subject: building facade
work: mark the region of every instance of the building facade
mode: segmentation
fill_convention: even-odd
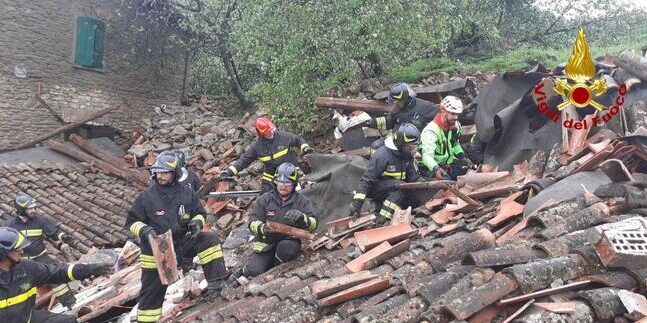
[[[156,105],[165,104],[179,104],[184,66],[184,60],[180,48],[167,46],[162,49],[156,45],[166,35],[156,35],[150,30],[133,31],[131,18],[138,8],[136,0],[0,0],[0,90],[0,149],[5,149],[27,141],[63,125],[59,118],[66,122],[75,121],[84,116],[114,106],[119,106],[119,110],[97,120],[98,123],[105,124],[121,129],[127,129],[138,123],[141,118],[153,112]],[[53,111],[48,110],[36,101],[38,94]]]

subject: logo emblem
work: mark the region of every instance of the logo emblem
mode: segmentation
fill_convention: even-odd
[[[564,102],[558,105],[556,109],[561,110],[571,105],[577,108],[583,108],[590,105],[600,112],[605,106],[594,100],[594,96],[599,96],[605,93],[607,89],[606,83],[603,78],[593,79],[595,72],[595,67],[583,28],[580,28],[575,42],[573,48],[572,53],[568,60],[565,69],[565,73],[568,79],[555,79],[555,92],[559,94],[564,98]]]
[[[266,216],[267,216],[271,217],[276,216],[277,212],[274,210],[270,210],[266,211]]]
[[[20,288],[23,292],[29,290],[31,288],[31,284],[28,283],[24,283],[20,285]]]
[[[156,210],[155,213],[156,216],[161,216],[165,215],[165,210]]]

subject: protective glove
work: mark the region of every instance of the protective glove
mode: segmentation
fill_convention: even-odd
[[[349,212],[350,210],[350,216],[359,216],[360,213],[363,205],[364,204],[364,200],[362,199],[354,199],[351,204],[350,207]]]
[[[226,169],[219,174],[219,179],[222,179],[220,180],[227,178],[234,176],[233,175],[232,171],[230,169]]]
[[[69,245],[73,245],[74,243],[74,239],[70,236],[66,234],[62,234],[60,237],[61,241]]]
[[[61,295],[56,297],[61,304],[71,310],[76,302],[76,299],[74,295],[70,292],[69,291]]]
[[[434,168],[432,171],[433,174],[435,174],[436,179],[444,180],[448,180],[451,179],[451,178],[447,172],[441,167],[437,165]]]
[[[113,271],[113,267],[111,264],[107,263],[95,263],[93,264],[89,264],[87,265],[90,273],[94,276],[101,276],[112,273]]]
[[[157,233],[155,231],[152,227],[147,225],[147,226],[142,227],[139,234],[140,240],[144,241],[148,241],[148,236],[156,236]]]
[[[293,226],[299,228],[306,228],[305,215],[302,211],[291,209],[293,210],[288,210],[285,215],[285,218],[288,223]]]
[[[465,169],[475,169],[474,163],[469,159],[469,158],[465,157],[462,159],[461,160],[463,164]]]
[[[309,146],[305,146],[303,149],[303,154],[305,155],[309,154],[314,153],[314,149],[313,148]]]
[[[377,225],[382,226],[390,222],[391,220],[383,216],[378,214],[376,218],[375,222]]]
[[[193,238],[197,236],[201,231],[203,227],[203,225],[201,221],[197,220],[193,220],[189,222],[188,226],[190,233],[191,238]]]

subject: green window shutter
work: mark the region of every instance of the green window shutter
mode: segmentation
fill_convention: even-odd
[[[81,66],[95,68],[103,68],[103,57],[105,33],[105,23],[96,19],[89,17],[78,17],[77,20],[76,41],[75,48],[75,64]]]
[[[93,48],[93,67],[98,68],[103,68],[103,55],[104,49],[105,27],[105,23],[101,21],[95,21],[95,34]]]

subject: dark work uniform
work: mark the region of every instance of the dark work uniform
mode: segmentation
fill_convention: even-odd
[[[200,232],[194,239],[186,235],[189,231],[188,224],[191,220],[196,219],[205,222],[204,216],[205,211],[200,202],[196,193],[188,186],[176,183],[166,187],[155,183],[137,197],[128,213],[125,226],[135,237],[139,237],[141,229],[147,226],[152,227],[157,233],[162,234],[171,229],[173,235],[174,247],[178,257],[178,263],[182,263],[183,258],[192,258],[197,255],[202,266],[207,281],[222,279],[226,276],[223,254],[220,242],[216,234],[211,232]],[[142,285],[139,297],[138,322],[155,322],[162,314],[162,306],[167,287],[161,284],[158,274],[155,260],[148,239],[140,239],[141,245],[141,252],[140,261],[142,269],[141,281]]]
[[[401,124],[410,123],[420,130],[424,128],[427,124],[433,120],[439,111],[438,107],[434,104],[423,99],[415,98],[407,105],[385,116],[379,117],[371,120],[369,127],[377,128],[379,130],[384,131],[398,128]],[[384,138],[381,138],[374,141],[371,145],[373,152],[384,145]]]
[[[404,208],[410,206],[414,207],[418,206],[420,202],[411,193],[409,196],[399,189],[399,184],[406,182],[415,182],[420,177],[417,172],[412,155],[403,153],[388,144],[376,150],[369,161],[369,165],[360,179],[358,187],[353,198],[363,200],[367,197],[371,198],[374,202],[382,204],[379,214],[390,220],[397,207]]]
[[[186,176],[182,176],[179,181],[181,183],[186,185],[193,189],[193,190],[197,192],[200,188],[202,184],[199,178],[195,172],[190,169],[185,167],[182,171],[186,171]]]
[[[24,253],[23,258],[35,260],[35,261],[48,264],[58,263],[47,254],[44,238],[46,237],[50,240],[56,242],[60,242],[63,234],[49,221],[43,217],[37,217],[26,222],[24,222],[17,216],[4,223],[4,226],[11,227],[17,230],[27,238],[31,243],[28,247],[23,249]],[[72,292],[67,284],[63,284],[52,288],[52,290],[56,297],[60,299],[66,298],[74,302]]]
[[[229,170],[235,175],[239,172],[246,168],[257,159],[262,162],[263,168],[261,192],[268,192],[274,188],[273,181],[276,168],[283,163],[288,162],[294,165],[298,165],[297,155],[292,148],[294,147],[299,148],[302,152],[308,145],[304,139],[290,132],[280,130],[276,130],[272,139],[258,138],[239,159],[229,166]]]
[[[299,193],[294,191],[287,201],[282,201],[277,191],[273,190],[272,191],[262,194],[256,201],[252,212],[250,216],[249,228],[255,239],[252,245],[253,253],[250,258],[243,271],[244,276],[256,276],[264,272],[277,264],[289,261],[295,258],[299,255],[301,248],[301,243],[298,239],[280,234],[274,233],[270,233],[262,234],[260,227],[267,221],[271,221],[290,225],[290,223],[286,223],[285,214],[290,210],[298,210],[305,214],[305,227],[301,228],[311,232],[315,230],[317,226],[317,217],[310,201]]]
[[[13,267],[10,271],[6,272],[0,269],[0,322],[5,323],[20,323],[29,322],[33,323],[48,322],[76,322],[76,319],[67,315],[55,314],[42,310],[33,310],[36,300],[37,288],[46,284],[60,284],[79,279],[84,279],[91,276],[88,266],[82,264],[62,265],[43,264],[29,259],[23,259]]]

